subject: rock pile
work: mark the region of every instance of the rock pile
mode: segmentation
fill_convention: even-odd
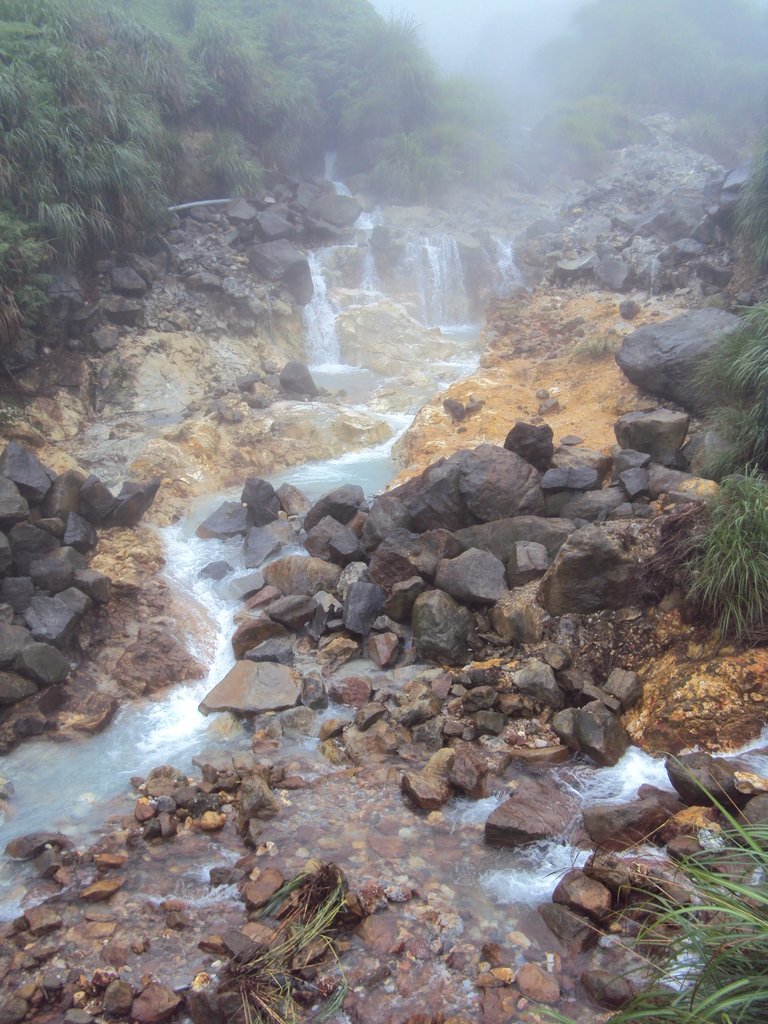
[[[0,670],[0,749],[6,750],[23,737],[41,734],[64,699],[61,685],[70,673],[72,652],[79,624],[93,606],[106,604],[110,596],[110,578],[88,568],[88,558],[98,543],[98,529],[135,526],[152,502],[160,481],[143,484],[126,481],[117,497],[97,478],[70,471],[57,475],[43,465],[31,451],[16,442],[9,442],[0,457]]]

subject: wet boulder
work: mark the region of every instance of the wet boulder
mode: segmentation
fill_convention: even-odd
[[[593,700],[581,708],[569,708],[556,715],[552,721],[552,727],[562,742],[572,750],[580,751],[601,766],[611,766],[617,764],[629,746],[629,738],[616,715],[611,712],[600,700]]]
[[[343,525],[348,524],[356,514],[364,501],[364,492],[359,485],[347,484],[333,490],[321,496],[312,506],[305,516],[304,525],[305,530],[310,531],[325,517],[331,517]]]
[[[590,877],[583,870],[573,869],[562,878],[555,889],[552,898],[553,902],[565,906],[571,910],[584,914],[596,922],[604,921],[612,913],[612,895],[610,890],[600,882]]]
[[[552,616],[570,613],[589,613],[604,609],[617,609],[631,603],[636,594],[636,565],[630,554],[625,551],[620,542],[605,530],[595,526],[587,526],[573,533],[562,547],[557,557],[541,583],[539,594],[545,608]]]
[[[287,395],[304,396],[312,398],[318,395],[319,391],[306,364],[296,360],[287,362],[279,376],[280,389]]]
[[[389,592],[382,610],[383,614],[396,622],[404,622],[410,618],[414,602],[426,589],[426,584],[420,576],[412,576],[407,579],[394,584]]]
[[[203,539],[228,539],[241,535],[245,535],[249,527],[248,518],[248,509],[240,502],[226,501],[200,524],[196,532],[197,536]]]
[[[259,568],[268,557],[281,549],[282,541],[269,526],[257,526],[248,530],[244,540],[244,563],[246,568],[253,569]]]
[[[435,576],[435,586],[460,602],[472,606],[492,605],[496,603],[506,591],[506,576],[504,564],[491,553],[477,549],[469,549],[456,557],[442,560],[438,563]]]
[[[690,805],[720,803],[728,806],[745,804],[750,798],[737,789],[735,774],[741,767],[738,762],[714,757],[702,751],[689,754],[681,754],[667,759],[665,766],[670,781],[683,800]]]
[[[304,516],[311,506],[311,502],[299,489],[288,483],[283,483],[275,492],[278,498],[281,508],[289,517],[300,516]]]
[[[469,611],[456,603],[450,596],[440,591],[429,591],[419,596],[414,603],[412,614],[412,624],[414,644],[419,657],[442,664],[464,664],[469,657],[468,638],[473,625],[473,618]]]
[[[655,461],[663,461],[672,452],[682,448],[688,432],[690,417],[685,413],[674,412],[665,408],[646,412],[635,412],[624,415],[617,420],[614,427],[616,438],[621,448],[649,454]]]
[[[288,666],[270,663],[256,663],[249,661],[241,661],[234,666],[223,680],[206,695],[199,708],[204,715],[224,711],[250,716],[270,711],[279,711],[298,706],[300,699],[300,675]]]
[[[17,655],[14,661],[14,667],[17,672],[33,680],[41,686],[55,685],[64,681],[70,670],[69,660],[56,648],[50,644],[38,642],[32,642],[30,637],[30,642],[24,645]]]
[[[293,595],[279,598],[269,604],[268,609],[268,617],[295,633],[301,632],[312,619],[316,609],[316,603],[310,596]]]
[[[485,824],[485,840],[489,845],[512,848],[556,838],[565,834],[568,830],[571,822],[578,809],[578,801],[574,796],[563,791],[553,781],[541,779],[521,779],[513,795],[492,812]]]
[[[591,841],[603,851],[620,851],[660,839],[658,833],[676,812],[670,802],[651,796],[624,803],[592,804],[583,809],[584,826]]]
[[[737,316],[715,308],[706,308],[689,312],[665,322],[646,325],[626,337],[616,357],[617,363],[629,380],[645,392],[676,403],[695,411],[700,401],[694,383],[696,369],[704,357],[718,342],[720,338],[739,328],[742,322]]]
[[[280,501],[272,485],[266,480],[256,477],[248,477],[245,482],[240,500],[247,508],[249,522],[256,527],[265,526],[277,520],[280,509]]]
[[[339,229],[351,226],[358,218],[362,212],[362,207],[353,197],[331,193],[327,193],[314,200],[309,208],[308,213],[311,218],[324,221]]]
[[[15,441],[9,441],[0,458],[0,475],[13,482],[22,496],[28,501],[37,504],[42,503],[52,484],[55,477],[28,448]]]
[[[108,520],[117,505],[117,500],[110,490],[95,476],[91,475],[83,483],[79,492],[79,514],[94,526],[101,526]]]
[[[259,610],[240,613],[237,618],[237,626],[231,640],[234,655],[238,659],[242,659],[250,649],[267,640],[286,637],[286,628],[280,623],[271,618],[269,614]]]
[[[518,455],[535,468],[543,473],[549,468],[554,453],[553,436],[552,428],[546,424],[538,426],[520,421],[519,420],[505,438],[504,448]]]

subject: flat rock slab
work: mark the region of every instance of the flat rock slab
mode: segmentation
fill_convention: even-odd
[[[290,667],[271,663],[256,663],[245,661],[237,663],[222,681],[207,695],[199,706],[199,710],[206,715],[217,712],[227,711],[244,715],[254,715],[269,711],[280,711],[295,707],[300,701],[300,675]]]

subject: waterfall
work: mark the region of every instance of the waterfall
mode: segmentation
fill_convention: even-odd
[[[438,236],[434,238],[423,237],[417,242],[409,243],[406,250],[406,264],[409,271],[413,274],[419,298],[421,320],[428,327],[463,324],[469,320],[469,307],[461,258],[457,241],[447,236]]]
[[[493,244],[496,251],[496,273],[497,281],[495,290],[498,297],[504,298],[512,295],[519,289],[527,290],[515,260],[515,242],[511,240],[494,237]]]
[[[305,350],[309,365],[316,368],[324,366],[337,365],[341,362],[340,344],[336,328],[336,319],[338,312],[329,295],[323,270],[323,257],[328,250],[308,251],[307,257],[311,271],[314,293],[310,304],[304,307],[303,314],[305,333]]]
[[[351,196],[352,194],[348,187],[342,182],[335,179],[337,154],[335,151],[329,151],[324,154],[324,178],[332,183],[335,189],[337,195]]]
[[[370,236],[374,228],[382,223],[383,219],[381,212],[377,210],[370,213],[363,212],[358,219],[356,227],[362,237],[361,246],[365,246],[364,259],[360,287],[361,291],[379,297],[382,292],[382,285],[377,271],[375,255],[374,251],[370,244]]]

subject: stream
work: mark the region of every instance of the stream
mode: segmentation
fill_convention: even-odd
[[[264,827],[267,856],[278,856],[284,875],[300,870],[309,856],[335,862],[355,880],[380,882],[419,894],[421,901],[406,902],[393,921],[405,921],[421,965],[420,983],[446,1004],[471,1011],[478,997],[468,982],[458,986],[438,961],[426,964],[436,931],[444,944],[502,942],[521,933],[545,948],[552,939],[534,909],[548,899],[560,875],[587,859],[573,835],[518,851],[496,849],[483,844],[484,820],[507,795],[504,791],[480,801],[454,799],[440,814],[416,814],[402,802],[395,768],[380,764],[357,770],[329,765],[317,752],[317,732],[325,716],[349,717],[349,709],[333,707],[315,715],[307,734],[268,735],[262,740],[269,759],[285,764],[309,783],[307,788],[281,794],[281,813]],[[124,706],[104,732],[85,741],[57,744],[48,739],[31,740],[3,759],[0,770],[15,789],[0,828],[0,848],[13,836],[37,830],[61,830],[84,846],[105,829],[105,821],[129,814],[134,798],[130,779],[165,763],[192,774],[194,758],[208,750],[252,750],[252,733],[228,715],[202,717],[197,704],[235,663],[231,647],[232,619],[241,606],[236,582],[250,571],[243,567],[242,542],[199,540],[194,530],[216,505],[236,495],[227,492],[201,500],[181,523],[159,530],[166,550],[166,577],[177,593],[204,610],[211,629],[203,640],[188,638],[194,654],[210,667],[204,679],[170,689],[162,699]],[[146,855],[130,882],[131,898],[157,903],[171,895],[180,897],[202,918],[214,908],[222,921],[237,902],[234,887],[209,888],[208,869],[232,863],[241,851],[226,831],[215,838],[180,835],[168,859]],[[436,366],[437,387],[467,375],[477,364],[479,330],[464,323],[468,306],[462,297],[454,242],[422,240],[411,252],[423,320],[460,346],[461,355]],[[339,310],[324,282],[322,251],[311,258],[316,297],[305,316],[307,354],[316,380],[324,388],[344,395],[346,404],[369,411],[391,382],[373,371],[343,364],[335,324]],[[394,432],[391,440],[369,449],[276,473],[269,479],[275,486],[288,481],[313,499],[346,482],[358,483],[369,496],[382,492],[396,472],[391,449],[430,393],[402,395],[398,409],[384,413]],[[550,768],[583,803],[631,800],[645,782],[671,791],[662,761],[632,747],[614,769],[598,769],[582,764]],[[28,868],[0,859],[0,919],[12,919],[40,893]],[[365,674],[389,685],[403,685],[419,668],[383,672],[362,661],[345,665],[344,675]],[[389,979],[371,993],[372,1007],[382,998],[391,1011],[408,998],[408,985]],[[194,941],[185,953],[175,953],[171,967],[182,986],[201,961]],[[219,583],[199,577],[201,568],[219,558],[228,561],[236,571]],[[504,280],[516,283],[512,248],[500,245]],[[757,770],[768,769],[768,757],[752,759]],[[516,937],[521,964],[526,943]],[[376,273],[367,264],[368,286]]]

